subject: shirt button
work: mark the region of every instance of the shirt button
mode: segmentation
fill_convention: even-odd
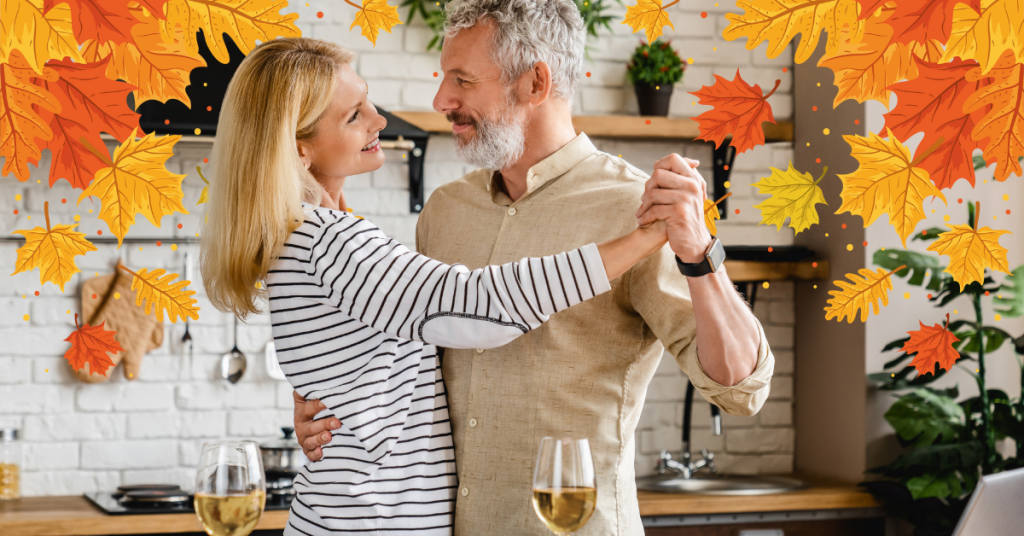
[[[484,349],[476,349],[476,353],[481,354],[484,352]]]
[[[508,209],[508,215],[513,216],[515,215],[517,211],[516,208],[512,207]]]
[[[467,496],[469,492],[468,488],[462,488],[461,493],[462,496]]]
[[[475,418],[471,418],[469,421],[469,426],[472,427],[476,427],[478,423],[476,419]]]

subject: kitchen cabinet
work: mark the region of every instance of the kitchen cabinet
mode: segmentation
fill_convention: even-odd
[[[645,536],[876,536],[883,536],[885,532],[885,518],[869,518],[865,519],[760,523],[694,526],[686,527],[645,528]]]

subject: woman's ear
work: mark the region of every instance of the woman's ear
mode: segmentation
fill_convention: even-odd
[[[312,149],[302,140],[296,140],[298,154],[306,170],[309,170],[312,164]]]

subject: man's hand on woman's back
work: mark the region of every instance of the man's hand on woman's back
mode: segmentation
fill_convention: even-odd
[[[314,421],[315,416],[327,408],[318,400],[307,400],[293,390],[294,410],[294,426],[297,439],[302,448],[305,455],[311,461],[319,461],[323,455],[321,447],[330,442],[332,436],[330,431],[340,428],[341,423],[335,416]]]

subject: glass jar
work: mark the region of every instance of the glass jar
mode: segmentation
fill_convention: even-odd
[[[19,430],[12,428],[0,429],[0,501],[7,500],[15,500],[21,498],[20,483],[20,472],[22,464],[22,445],[19,440]]]

